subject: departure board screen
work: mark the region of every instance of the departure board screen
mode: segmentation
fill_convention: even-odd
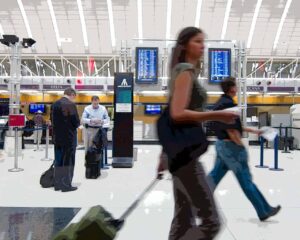
[[[217,49],[213,48],[210,48],[209,51],[209,67],[208,65],[209,71],[209,82],[212,83],[219,83],[223,81],[227,77],[231,76],[231,49],[225,49],[221,48]]]
[[[161,114],[162,109],[161,105],[145,105],[145,115],[157,115]]]
[[[158,48],[154,48],[146,47],[144,48],[136,48],[136,83],[144,84],[153,84],[157,83],[158,79]]]

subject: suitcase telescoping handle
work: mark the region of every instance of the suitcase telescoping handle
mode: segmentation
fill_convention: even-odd
[[[164,174],[160,174],[162,173],[158,174],[157,178],[152,181],[151,183],[143,192],[131,205],[123,214],[119,219],[120,220],[125,220],[132,212],[137,206],[139,203],[152,188],[156,185],[158,181],[162,179],[163,175]]]
[[[118,230],[122,228],[123,225],[126,218],[133,212],[140,202],[145,196],[158,182],[159,181],[163,178],[163,174],[161,173],[159,173],[156,178],[151,183],[142,193],[130,206],[123,214],[120,218],[110,223],[115,226]]]

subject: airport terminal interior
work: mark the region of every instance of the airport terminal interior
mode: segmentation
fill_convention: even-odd
[[[299,239],[300,205],[300,87],[300,0],[15,0],[0,0],[0,240],[161,240],[172,239],[191,240],[206,239],[229,240],[266,240]],[[173,174],[165,170],[162,179],[156,179],[158,163],[161,158],[162,147],[156,123],[168,109],[172,60],[178,47],[177,37],[180,31],[187,27],[201,28],[205,37],[203,54],[198,60],[199,74],[195,80],[207,94],[207,103],[202,111],[211,112],[219,98],[223,95],[220,85],[229,77],[236,78],[237,94],[233,99],[237,107],[231,109],[240,119],[243,126],[255,129],[252,133],[243,132],[242,137],[243,145],[248,154],[248,163],[254,182],[272,207],[281,206],[281,210],[265,221],[260,220],[232,171],[227,174],[213,193],[221,224],[220,230],[215,238],[168,238],[174,211]],[[66,156],[75,161],[75,166],[62,173],[73,175],[72,185],[55,187],[62,151],[59,147],[67,141],[56,136],[69,136],[70,131],[73,135],[74,156]],[[209,121],[201,123],[209,144],[208,149],[199,159],[207,175],[213,169],[217,155],[215,144],[219,141],[214,122]],[[68,109],[63,110],[63,98],[79,114],[74,131],[61,127],[59,133],[57,126],[68,121],[73,123],[72,112]],[[205,223],[196,217],[194,227]],[[79,237],[84,231],[92,233],[89,237]],[[75,232],[63,237],[63,231]],[[106,211],[113,216],[101,215]]]

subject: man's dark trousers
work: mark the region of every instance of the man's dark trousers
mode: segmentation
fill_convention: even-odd
[[[55,145],[55,163],[54,176],[54,180],[55,188],[58,189],[63,189],[71,187],[71,185],[74,173],[75,158],[76,150],[76,146],[74,143],[73,145],[67,146],[63,146]]]

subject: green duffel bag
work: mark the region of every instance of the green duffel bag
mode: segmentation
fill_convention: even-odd
[[[68,226],[54,237],[53,240],[113,240],[116,236],[118,231],[123,224],[118,220],[114,219],[110,213],[105,210],[102,206],[93,206],[88,212],[78,223],[71,224]]]

